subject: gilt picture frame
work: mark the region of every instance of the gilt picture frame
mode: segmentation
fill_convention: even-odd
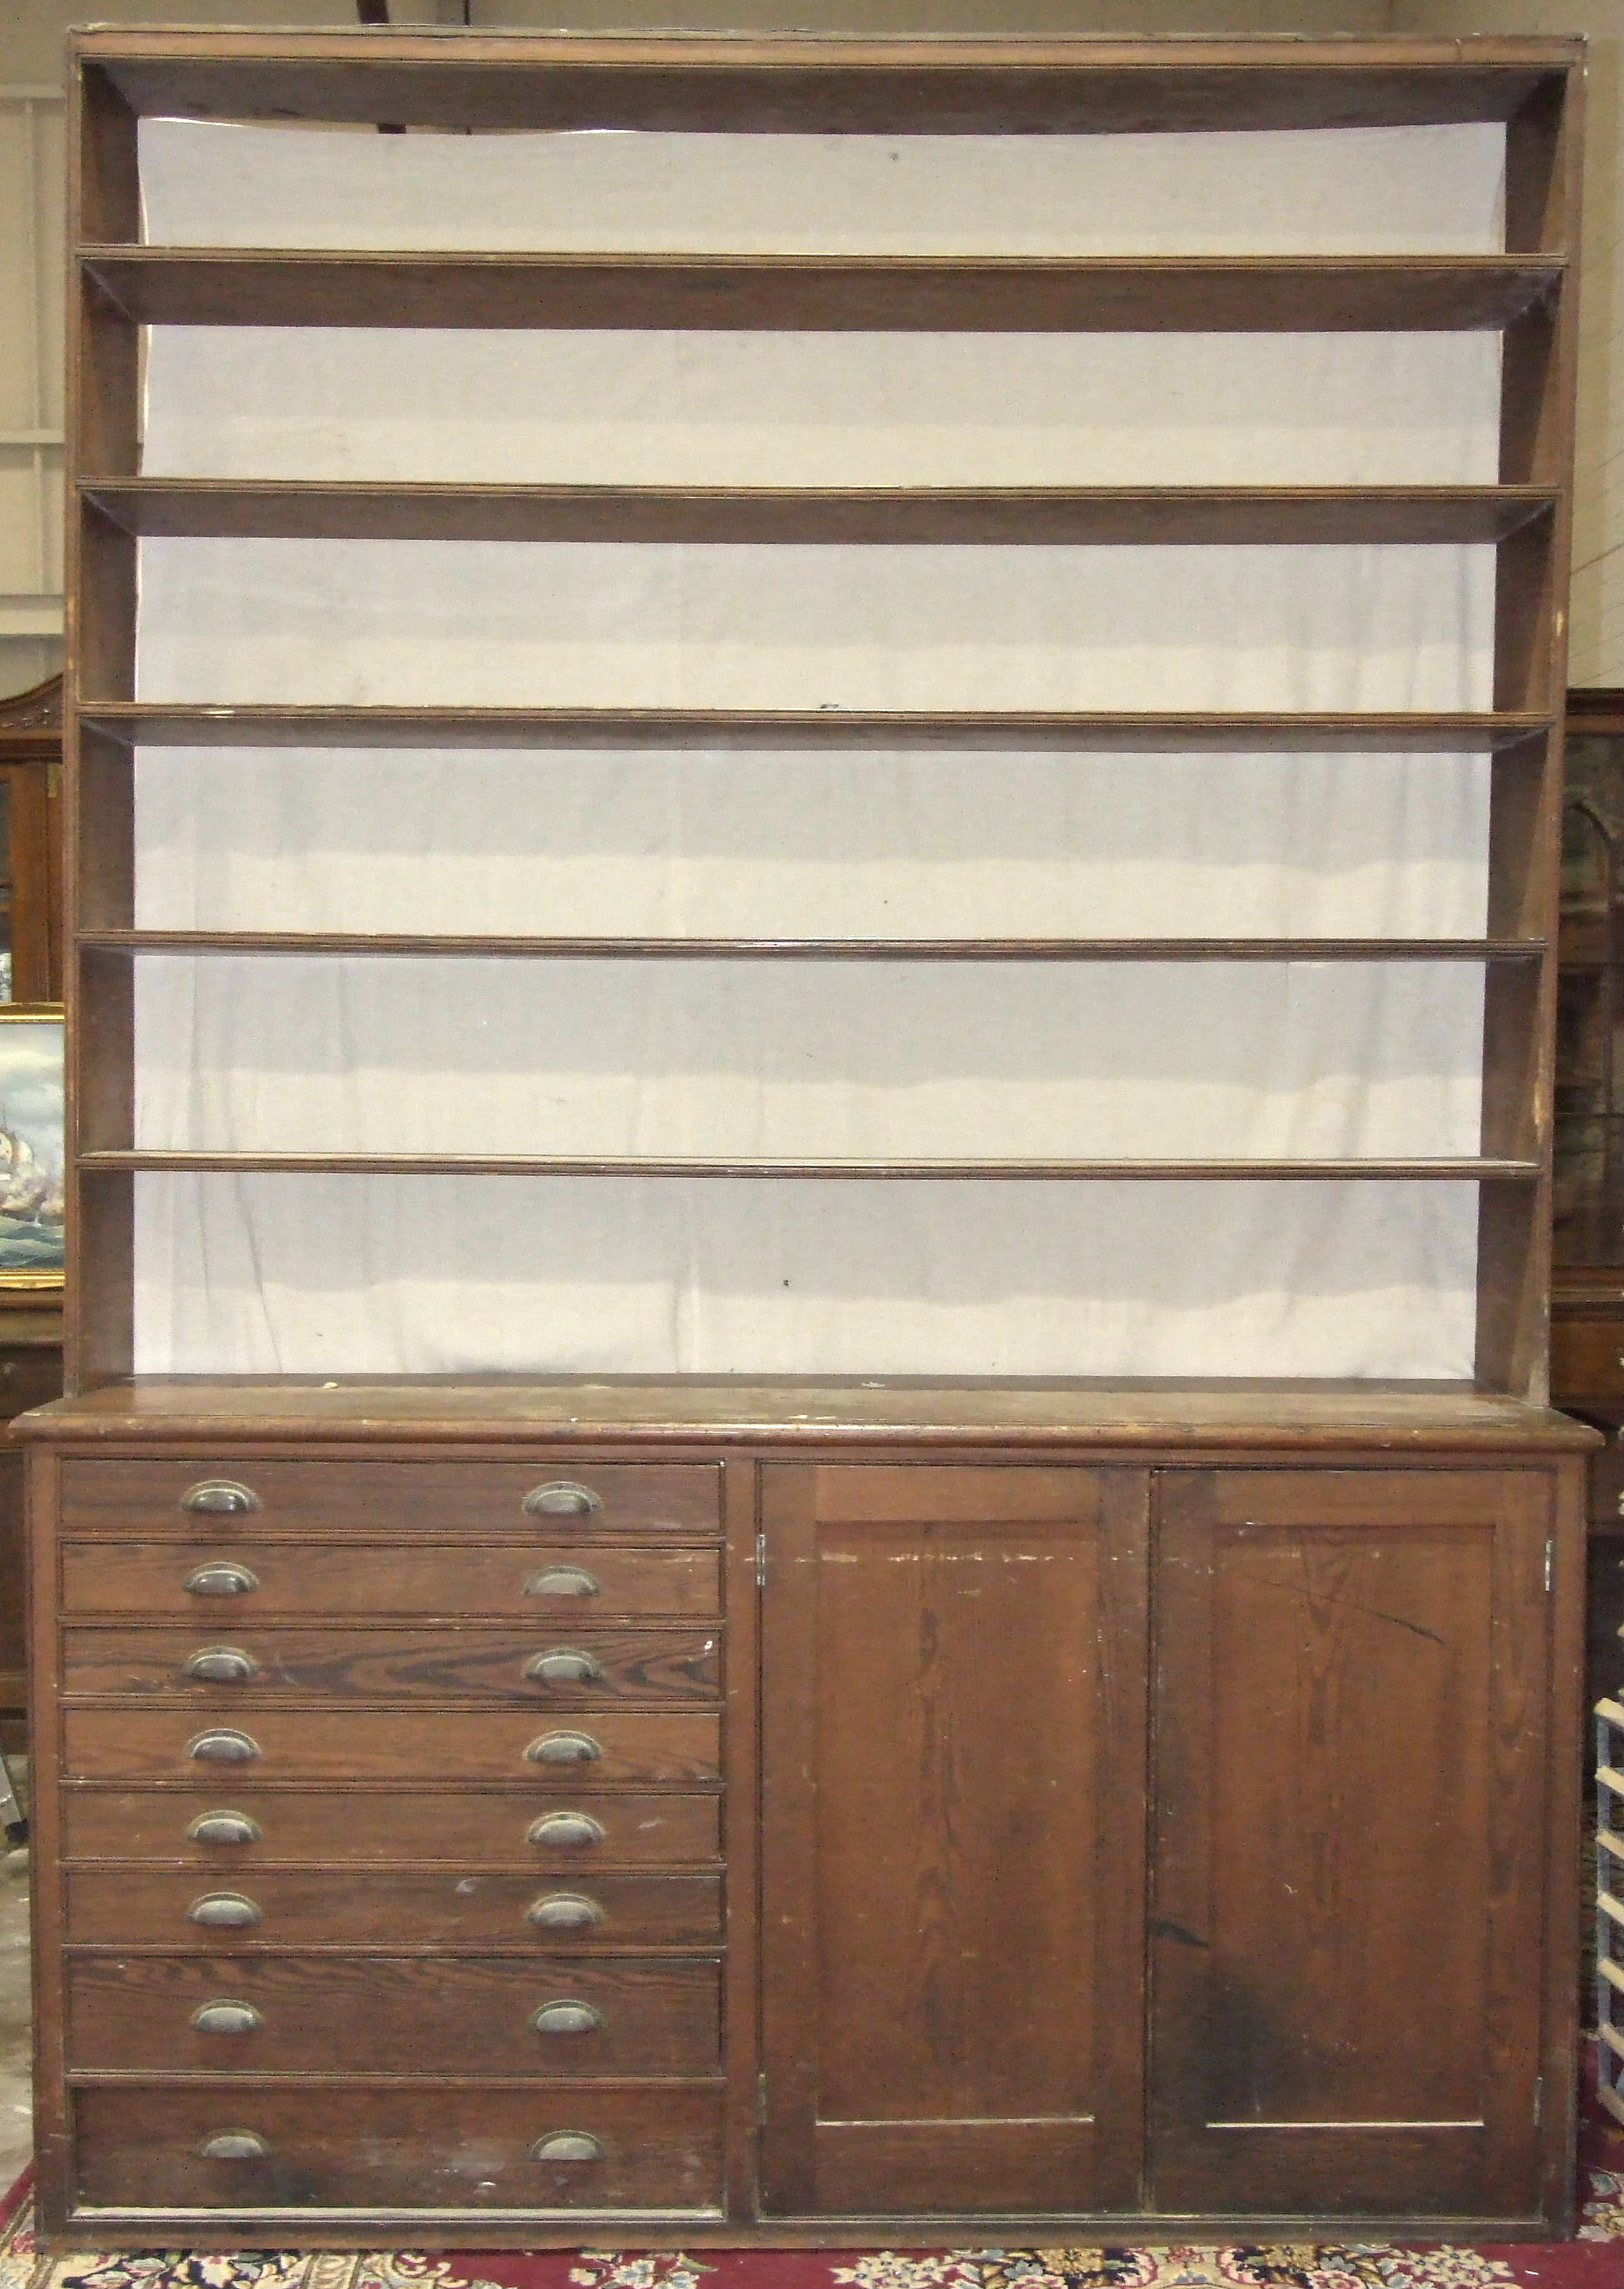
[[[60,1006],[0,1007],[0,1294],[60,1290],[64,1281],[64,1017]]]

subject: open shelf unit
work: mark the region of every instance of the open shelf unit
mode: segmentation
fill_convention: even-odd
[[[1480,1185],[1478,1382],[1526,1398],[1543,1391],[1557,809],[1572,349],[1572,47],[1559,42],[1186,44],[915,43],[551,41],[400,35],[384,54],[344,36],[219,35],[205,58],[160,33],[90,37],[76,162],[74,433],[76,643],[75,1182],[82,1264],[96,1267],[73,1308],[72,1384],[96,1384],[130,1367],[131,1179],[150,1169],[540,1170],[559,1173],[1462,1179]],[[400,1154],[145,1151],[135,1145],[131,1073],[135,971],[147,957],[211,956],[777,961],[1481,963],[1486,982],[1484,1105],[1480,1152],[1428,1159],[1180,1160],[976,1159]],[[137,929],[131,852],[132,758],[144,746],[513,750],[712,749],[865,751],[1489,754],[1493,759],[1488,927],[1477,938],[862,937],[372,933]],[[139,703],[134,695],[135,551],[140,537],[377,540],[1152,546],[1490,543],[1497,553],[1493,713],[1225,714],[294,706]],[[1499,481],[1492,485],[845,487],[296,482],[142,475],[137,385],[143,325],[1000,331],[1493,330],[1504,342]],[[135,158],[137,120],[152,114],[472,129],[519,126],[898,134],[1508,123],[1505,250],[1489,254],[1035,256],[438,252],[142,244]]]
[[[30,1419],[41,2234],[79,2246],[1016,2246],[1174,2239],[1503,2240],[1571,2228],[1584,1428],[1544,1407],[1580,49],[1567,40],[884,41],[109,29],[78,35],[72,230],[70,1396]],[[571,253],[418,251],[426,170],[466,168],[466,235],[486,231],[500,149],[322,134],[319,198],[299,209],[310,148],[236,137],[289,204],[282,249],[186,241],[255,232],[277,199],[216,200],[206,121],[486,132],[601,128],[750,138],[751,227],[687,154],[590,146],[636,195],[519,236]],[[1063,212],[1134,219],[1111,243],[1477,246],[1445,253],[726,253],[735,243],[979,243],[983,207],[1012,245]],[[968,241],[939,233],[946,151],[875,221],[864,186],[917,137],[1034,138],[963,157]],[[357,451],[319,342],[296,383],[272,328],[433,328],[369,341]],[[1073,186],[1148,165],[1154,199],[1043,198],[1035,140],[1150,134],[1166,147],[1062,151]],[[694,390],[668,425],[660,345],[623,402],[600,382],[637,328],[674,333]],[[1396,147],[1316,142],[1237,159],[1240,135],[1400,128]],[[1206,133],[1239,219],[1228,239],[1189,172]],[[362,212],[402,249],[303,245]],[[583,159],[533,142],[515,181]]]

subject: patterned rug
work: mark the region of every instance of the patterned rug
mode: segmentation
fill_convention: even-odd
[[[1582,2218],[1573,2242],[1471,2245],[1285,2245],[1246,2246],[1048,2247],[935,2252],[731,2251],[646,2253],[600,2251],[321,2253],[266,2252],[39,2254],[35,2245],[28,2174],[12,2189],[0,2218],[0,2289],[1620,2289],[1624,2278],[1624,2128],[1604,2118],[1588,2122],[1580,2146]]]

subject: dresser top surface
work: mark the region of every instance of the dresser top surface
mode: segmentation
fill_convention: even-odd
[[[22,1436],[83,1444],[150,1439],[338,1440],[474,1443],[631,1441],[649,1444],[800,1445],[837,1438],[907,1445],[1184,1447],[1586,1448],[1597,1434],[1556,1411],[1455,1383],[1232,1381],[1046,1381],[613,1376],[138,1376],[55,1402],[19,1422]]]

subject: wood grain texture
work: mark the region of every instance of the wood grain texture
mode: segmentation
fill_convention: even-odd
[[[630,1703],[716,1703],[720,1699],[721,1654],[720,1628],[609,1629],[569,1623],[518,1632],[512,1626],[439,1623],[413,1631],[354,1627],[330,1630],[236,1623],[227,1616],[199,1620],[189,1627],[82,1625],[65,1631],[62,1683],[68,1695],[185,1701],[199,1719],[297,1697],[303,1705],[388,1702],[519,1702],[545,1711],[566,1706],[596,1711]],[[240,1683],[196,1676],[186,1665],[210,1650],[243,1655],[253,1669]],[[537,1663],[562,1655],[579,1655],[583,1676],[536,1673]]]
[[[765,2057],[769,2086],[762,2184],[769,2211],[1079,2209],[1130,2197],[1137,2183],[1137,2045],[1115,2001],[1137,1978],[1141,1894],[1134,1838],[1142,1799],[1142,1719],[1134,1718],[1143,1661],[1144,1479],[1136,1472],[843,1469],[775,1467],[763,1480],[769,1575],[763,1644],[770,1682],[764,1714]]]
[[[218,1956],[332,1948],[490,1951],[496,1948],[532,1958],[568,1946],[573,1954],[637,1948],[715,1948],[722,1938],[720,1880],[716,1874],[585,1874],[571,1870],[563,1879],[544,1880],[535,1869],[495,1869],[483,1865],[364,1870],[338,1866],[298,1870],[261,1866],[250,1874],[201,1881],[196,1867],[155,1867],[112,1862],[68,1870],[66,1940],[70,1946],[201,1951]],[[199,1901],[222,1893],[247,1899],[260,1911],[258,1924],[209,1929],[189,1914]],[[596,1910],[600,1920],[571,1926],[532,1920],[532,1911],[553,1901],[556,1916],[579,1900]]]
[[[842,1433],[864,1442],[994,1448],[1030,1445],[1086,1450],[1215,1448],[1541,1451],[1594,1448],[1601,1435],[1549,1408],[1467,1384],[1369,1379],[964,1379],[704,1376],[148,1376],[107,1384],[19,1417],[13,1436],[62,1444],[63,1525],[75,1533],[209,1535],[205,1523],[185,1524],[176,1504],[195,1472],[229,1466],[249,1471],[271,1503],[253,1519],[256,1535],[302,1511],[345,1539],[366,1537],[366,1487],[393,1487],[378,1460],[415,1450],[435,1499],[426,1506],[445,1531],[457,1529],[467,1497],[454,1498],[466,1479],[438,1450],[451,1447],[488,1464],[514,1444],[533,1450],[513,1475],[591,1477],[611,1488],[597,1449],[620,1441],[620,1453],[812,1445]],[[142,1463],[103,1451],[131,1441],[171,1450]],[[387,1510],[389,1532],[418,1514],[414,1502]],[[612,1507],[606,1502],[605,1531],[621,1532],[619,1479]],[[637,1482],[653,1484],[650,1464],[637,1462]]]
[[[1540,1954],[1548,1607],[1543,1577],[1551,1498],[1542,1473],[1259,1472],[1169,1472],[1161,1478],[1156,1740],[1154,2201],[1164,2208],[1225,2205],[1333,2213],[1384,2200],[1417,2210],[1525,2212],[1537,2202],[1539,1992],[1527,1970]]]
[[[607,1615],[713,1616],[720,1613],[720,1562],[715,1549],[598,1545],[591,1542],[413,1544],[381,1535],[364,1544],[284,1542],[223,1535],[204,1551],[168,1543],[123,1539],[68,1543],[61,1549],[61,1593],[64,1615],[107,1615],[195,1622],[198,1627],[242,1627],[249,1618],[338,1617],[377,1621],[391,1615],[525,1619],[536,1623],[584,1624]],[[225,1597],[187,1588],[224,1564],[254,1585]]]
[[[342,253],[85,245],[78,252],[89,289],[131,322],[160,324],[877,331],[1340,331],[1500,330],[1541,306],[1561,284],[1566,257],[1556,254],[1356,257],[1020,258]]]
[[[115,1958],[76,1955],[68,1965],[67,2043],[70,2069],[116,2069],[155,2074],[332,2071],[421,2076],[468,2070],[471,2029],[478,2028],[478,2070],[546,2078],[604,2075],[703,2075],[715,2071],[720,2054],[717,1968],[710,1960],[552,1956],[532,1965],[501,1958],[441,1956],[245,1956],[231,1960],[130,1954]],[[247,2004],[262,2022],[247,2033],[213,2034],[193,2026],[192,2014],[221,1998]],[[566,1999],[596,2011],[602,2023],[587,2031],[548,2034],[530,2024],[537,2009]]]
[[[212,1764],[188,1755],[188,1742],[217,1724],[236,1724],[231,1711],[76,1706],[62,1713],[64,1773],[73,1777],[209,1783],[229,1798],[234,1782],[291,1779],[405,1781],[426,1776],[526,1783],[540,1795],[610,1783],[688,1784],[720,1777],[720,1727],[714,1715],[593,1711],[589,1725],[572,1710],[348,1709],[340,1726],[323,1709],[255,1708],[243,1724],[258,1752],[246,1763]],[[600,1751],[587,1761],[554,1764],[526,1759],[525,1749],[561,1726],[585,1733]]]
[[[601,1463],[561,1465],[554,1457],[454,1464],[436,1461],[395,1462],[335,1456],[299,1458],[242,1456],[228,1443],[212,1452],[147,1459],[71,1461],[64,1468],[61,1501],[65,1531],[127,1537],[163,1535],[220,1544],[248,1523],[257,1534],[485,1535],[528,1533],[544,1553],[561,1541],[584,1544],[600,1533],[717,1532],[720,1487],[714,1466]],[[245,1516],[213,1515],[184,1508],[188,1491],[210,1479],[241,1482],[259,1505]],[[524,1511],[526,1496],[552,1485],[579,1486],[599,1506],[576,1514]]]
[[[1570,38],[1337,40],[1005,39],[624,36],[481,33],[447,45],[407,29],[360,49],[354,33],[217,31],[205,42],[185,31],[121,28],[76,36],[87,77],[103,78],[137,111],[232,118],[289,116],[468,129],[591,127],[837,133],[1118,132],[1435,124],[1510,117],[1546,77],[1572,68],[1583,51]]]
[[[60,1796],[63,1850],[73,1860],[107,1858],[185,1862],[201,1886],[235,1883],[263,1866],[317,1863],[361,1870],[379,1864],[460,1865],[472,1861],[495,1868],[530,1867],[573,1882],[602,1869],[712,1867],[720,1860],[720,1797],[697,1791],[601,1791],[588,1785],[538,1798],[534,1789],[450,1784],[433,1771],[413,1775],[393,1788],[267,1787],[262,1778],[217,1775],[208,1783],[194,1773],[191,1786],[128,1788],[70,1783]],[[244,1843],[210,1843],[189,1834],[200,1815],[224,1809],[246,1818],[259,1833]],[[537,1832],[539,1821],[557,1811],[583,1815],[601,1835],[568,1841],[563,1831]]]
[[[84,719],[98,735],[131,744],[231,748],[236,746],[570,749],[920,750],[1162,753],[1481,753],[1510,745],[1549,729],[1545,713],[1169,713],[1144,710],[1124,714],[885,711],[761,712],[673,709],[410,708],[239,705],[190,708],[170,703],[120,702],[110,693],[85,702]]]
[[[87,2206],[195,2207],[236,2215],[255,2209],[410,2209],[536,2215],[610,2210],[716,2212],[721,2195],[720,2100],[715,2090],[669,2085],[641,2091],[564,2084],[535,2090],[461,2088],[453,2094],[371,2086],[343,2086],[321,2101],[284,2085],[241,2083],[148,2083],[76,2090],[73,2105],[80,2160],[74,2197]],[[535,2145],[565,2130],[588,2133],[605,2150],[597,2163],[550,2164],[533,2157]],[[198,2149],[223,2129],[251,2128],[270,2149],[263,2160],[206,2160]],[[456,2117],[457,2135],[446,2136],[448,2114]]]

